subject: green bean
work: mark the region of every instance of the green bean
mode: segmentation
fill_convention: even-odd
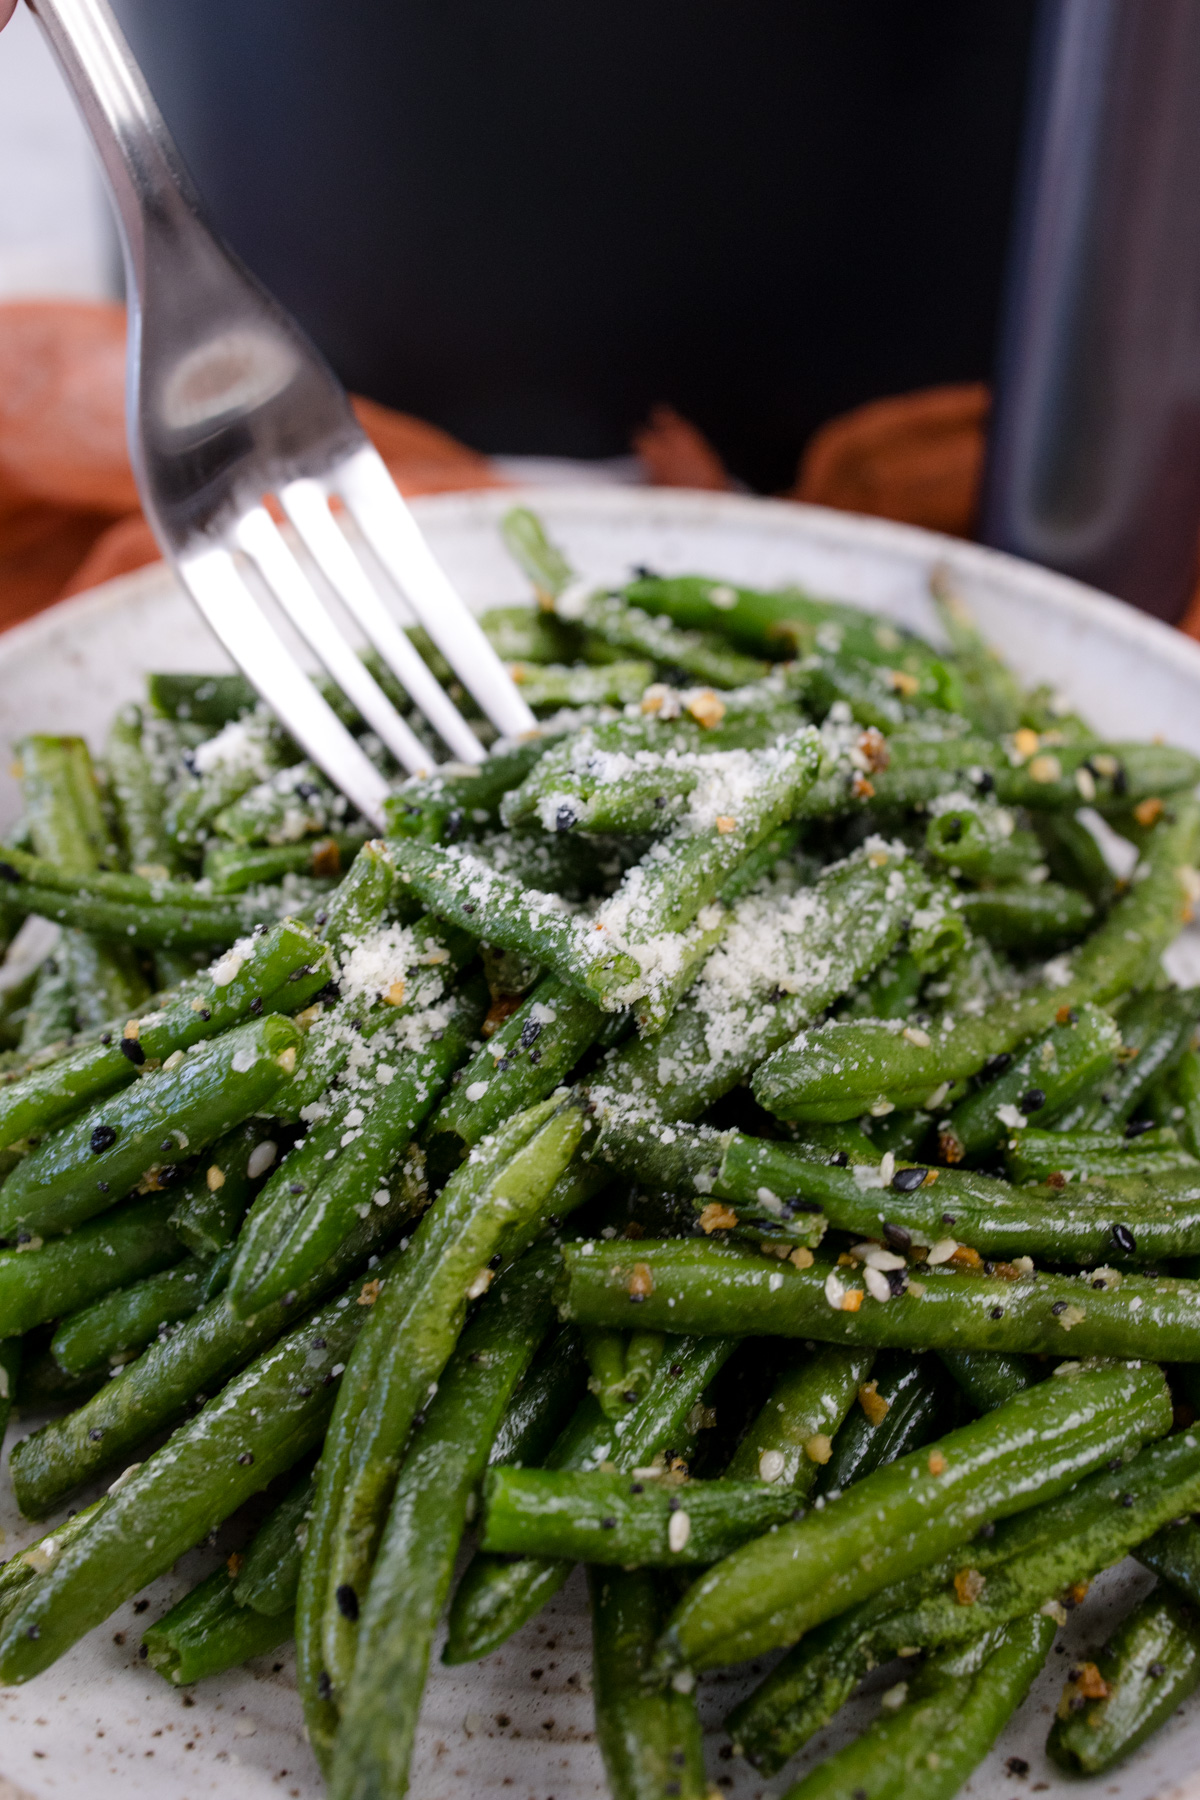
[[[343,1695],[355,1660],[352,1624],[338,1603],[337,1590],[347,1587],[364,1596],[407,1437],[451,1353],[469,1300],[487,1290],[490,1258],[527,1223],[544,1220],[549,1196],[579,1143],[584,1122],[578,1105],[549,1101],[520,1115],[477,1151],[450,1180],[417,1227],[403,1271],[377,1302],[348,1370],[324,1452],[314,1514],[305,1549],[297,1625],[306,1713],[314,1736],[321,1735],[324,1706],[313,1706],[319,1674],[324,1671],[336,1694]]]
[[[76,879],[117,863],[89,754],[83,738],[33,735],[16,745],[31,839],[44,868],[48,865]],[[101,944],[75,930],[68,930],[60,941],[58,958],[69,972],[79,1024],[86,1026],[104,1021],[117,1011],[137,1009],[149,992],[128,944]],[[51,912],[34,905],[30,909],[72,925],[86,925],[86,919],[65,920],[61,908]],[[5,895],[6,910],[16,910],[14,893]],[[22,902],[31,898],[29,890],[22,889]]]
[[[815,1490],[829,1496],[937,1437],[954,1419],[953,1395],[934,1357],[886,1352],[876,1360],[871,1381],[859,1389],[859,1408],[851,1410],[833,1441],[831,1457],[819,1470]]]
[[[356,1078],[329,1108],[330,1116],[311,1129],[302,1152],[289,1156],[255,1202],[241,1231],[228,1293],[236,1310],[247,1316],[300,1287],[316,1273],[361,1216],[364,1206],[389,1204],[389,1190],[384,1183],[436,1101],[456,1064],[464,1058],[486,1010],[481,983],[474,983],[423,1021],[428,1035],[421,1049],[402,1050],[405,1036],[379,1032],[370,1042],[374,1060],[356,1071]]]
[[[908,1020],[916,1008],[926,973],[906,949],[896,952],[857,989],[846,1004],[841,1015],[874,1018],[900,1018]]]
[[[1009,1131],[1019,1128],[1017,1121],[1036,1116],[1040,1125],[1059,1118],[1101,1085],[1114,1068],[1122,1039],[1109,1014],[1096,1006],[1086,1004],[1063,1012],[1062,1019],[1016,1056],[1004,1052],[984,1067],[982,1084],[953,1107],[938,1133],[943,1158],[950,1163],[980,1158],[999,1146]]]
[[[693,1696],[670,1687],[647,1686],[655,1637],[666,1609],[664,1589],[652,1573],[609,1569],[588,1570],[593,1623],[593,1686],[597,1738],[613,1800],[700,1800],[710,1791],[705,1780],[701,1731]]]
[[[454,843],[459,837],[476,835],[481,828],[498,823],[502,799],[512,790],[519,787],[550,747],[552,739],[542,736],[517,745],[508,745],[493,752],[479,765],[450,765],[448,771],[409,779],[384,804],[391,836],[414,839],[429,844]]]
[[[299,843],[248,849],[211,840],[205,850],[203,874],[215,896],[233,895],[249,888],[280,881],[290,874],[323,878],[337,878],[353,861],[364,841],[361,834],[342,832],[322,835]]]
[[[203,1160],[205,1166],[173,1191],[174,1204],[169,1223],[183,1244],[199,1258],[209,1258],[229,1248],[237,1236],[259,1181],[276,1162],[278,1147],[269,1124],[251,1120],[217,1142]]]
[[[166,1339],[158,1339],[73,1412],[46,1425],[14,1446],[9,1467],[20,1509],[29,1517],[44,1516],[74,1491],[164,1427],[172,1425],[200,1393],[212,1393],[283,1332],[302,1308],[312,1304],[387,1242],[408,1210],[403,1200],[383,1209],[372,1208],[353,1236],[290,1306],[278,1302],[249,1320],[237,1317],[224,1293],[210,1301]]]
[[[940,1359],[970,1404],[979,1412],[989,1412],[1040,1380],[1040,1371],[1030,1359],[998,1353],[945,1350],[939,1352]]]
[[[1200,1497],[1200,1445],[1193,1433],[1178,1433],[1144,1449],[1123,1465],[1120,1457],[1058,1499],[1030,1508],[915,1576],[890,1587],[805,1637],[735,1710],[727,1723],[737,1745],[763,1773],[772,1773],[833,1716],[868,1669],[903,1650],[972,1638],[1043,1605],[1050,1616],[1063,1617],[1055,1597],[1114,1563]],[[973,1579],[964,1582],[964,1569],[973,1569]]]
[[[315,1492],[315,1471],[310,1469],[303,1473],[261,1525],[241,1559],[233,1591],[238,1605],[271,1617],[287,1614],[290,1629],[299,1577],[302,1539]]]
[[[818,1341],[897,1348],[987,1350],[1051,1355],[1140,1357],[1200,1362],[1200,1284],[1184,1279],[1125,1276],[1111,1285],[1106,1277],[1024,1274],[1017,1279],[952,1272],[944,1267],[920,1267],[920,1279],[883,1304],[868,1294],[847,1310],[845,1299],[864,1292],[852,1275],[847,1292],[839,1275],[825,1264],[802,1270],[738,1246],[692,1240],[601,1248],[589,1257],[585,1246],[565,1245],[564,1316],[582,1324],[628,1326],[634,1304],[639,1326],[718,1334],[813,1338]]]
[[[0,1250],[0,1331],[5,1336],[22,1334],[36,1325],[91,1304],[113,1287],[154,1273],[179,1260],[183,1249],[169,1225],[170,1197],[164,1196],[134,1202],[102,1219],[93,1220],[65,1236],[45,1242],[33,1236],[15,1249]]]
[[[604,1328],[581,1333],[583,1348],[590,1372],[588,1386],[606,1417],[613,1419],[619,1418],[636,1398],[624,1399],[626,1338],[624,1333]]]
[[[216,727],[221,727],[253,711],[258,704],[258,693],[242,674],[212,675],[153,673],[147,676],[147,693],[150,704],[160,716]]]
[[[1053,1620],[1036,1613],[1017,1620],[963,1648],[945,1652],[924,1665],[906,1693],[891,1691],[902,1703],[889,1706],[860,1738],[836,1753],[788,1790],[787,1800],[848,1800],[865,1792],[873,1800],[900,1800],[918,1784],[923,1800],[952,1800],[1024,1699],[1045,1661],[1056,1631]]]
[[[994,737],[1013,732],[1022,721],[1023,697],[1020,685],[999,654],[990,646],[978,628],[961,596],[954,590],[946,571],[938,570],[931,579],[930,587],[940,621],[947,636],[964,689],[963,713],[976,726]]]
[[[1083,892],[1099,907],[1106,909],[1115,892],[1116,880],[1095,837],[1086,824],[1073,813],[1040,811],[1033,815],[1034,829],[1040,841],[1042,853],[1053,879]]]
[[[643,692],[655,679],[655,664],[646,660],[620,659],[594,667],[567,666],[560,664],[539,665],[521,660],[509,664],[510,674],[532,711],[554,711],[562,707],[621,706],[639,701]]]
[[[133,1021],[111,1021],[95,1040],[80,1045],[58,1060],[0,1089],[0,1143],[9,1144],[57,1124],[84,1104],[133,1084],[148,1062],[151,1067],[241,1022],[252,1012],[294,1011],[307,1004],[333,973],[328,952],[308,928],[288,919],[221,960],[161,1008]]]
[[[120,944],[153,950],[228,947],[257,924],[275,921],[261,906],[246,906],[232,898],[209,900],[196,896],[182,884],[151,881],[136,875],[101,873],[76,876],[62,875],[54,866],[20,852],[6,852],[0,864],[4,906],[22,915],[37,914],[60,923],[72,931],[118,940]],[[119,1012],[131,1013],[143,1006],[148,991],[145,981],[101,982],[96,951],[70,937],[68,941],[77,1001],[84,990],[94,998],[82,1026],[99,1025]]]
[[[1000,1519],[1060,1494],[1108,1457],[1169,1430],[1169,1402],[1159,1371],[1116,1367],[1041,1384],[942,1439],[934,1452],[916,1451],[854,1484],[826,1507],[731,1554],[694,1585],[676,1608],[660,1642],[659,1667],[665,1670],[739,1661],[795,1641],[810,1629],[959,1545],[984,1521]]]
[[[217,814],[212,823],[218,833],[245,849],[257,846],[283,847],[329,830],[345,816],[347,803],[312,762],[300,762],[280,770],[254,786]]]
[[[822,1347],[796,1355],[777,1379],[763,1407],[735,1451],[725,1473],[734,1482],[756,1478],[788,1488],[794,1496],[804,1497],[811,1491],[822,1466],[831,1453],[831,1443],[871,1371],[875,1353],[869,1350]]]
[[[731,931],[661,1035],[623,1047],[593,1077],[593,1096],[604,1106],[625,1107],[632,1096],[638,1109],[668,1119],[690,1119],[743,1080],[763,1057],[788,1041],[799,1027],[856,984],[888,955],[928,889],[917,865],[889,849],[872,846],[827,869],[810,888],[781,903],[754,894],[741,902]]]
[[[271,1616],[239,1605],[234,1597],[234,1583],[226,1568],[221,1566],[189,1592],[142,1636],[149,1666],[173,1685],[186,1686],[223,1673],[255,1656],[266,1655],[288,1640],[293,1631],[289,1616]]]
[[[667,1337],[663,1356],[642,1400],[616,1423],[606,1420],[591,1395],[580,1407],[546,1460],[551,1468],[592,1469],[609,1460],[626,1473],[679,1446],[686,1437],[688,1415],[735,1346],[731,1341]],[[453,1665],[487,1655],[537,1612],[564,1584],[573,1565],[557,1559],[530,1557],[512,1561],[477,1554],[461,1580],[451,1605],[444,1661]]]
[[[1026,761],[1014,766],[1006,758],[995,769],[996,794],[1003,804],[1025,806],[1034,811],[1075,808],[1082,797],[1104,814],[1120,814],[1141,800],[1181,796],[1195,787],[1200,771],[1196,758],[1186,751],[1162,744],[1129,742],[1064,744],[1041,748]]]
[[[1155,826],[1142,874],[1086,942],[1052,969],[1052,979],[1016,997],[997,1000],[977,1016],[941,1022],[926,1044],[906,1038],[898,1022],[841,1022],[801,1034],[787,1050],[776,1052],[757,1072],[751,1085],[760,1103],[784,1117],[836,1120],[858,1116],[893,1093],[930,1094],[941,1084],[976,1074],[993,1055],[1010,1053],[1024,1040],[1048,1028],[1060,1011],[1092,1001],[1100,1005],[1122,993],[1170,940],[1179,925],[1184,904],[1182,878],[1195,853],[1200,813],[1192,802],[1180,803],[1171,818]]]
[[[545,975],[513,1014],[502,1023],[462,1071],[461,1077],[442,1101],[430,1125],[430,1140],[443,1133],[452,1134],[465,1145],[475,1144],[516,1112],[549,1096],[606,1028],[606,1014],[580,996],[556,975]]]
[[[491,608],[480,615],[480,625],[502,660],[549,664],[578,661],[580,650],[580,634],[577,629],[544,607],[535,608],[522,604],[507,607]]]
[[[12,1236],[22,1229],[38,1233],[64,1232],[112,1205],[138,1186],[164,1186],[165,1171],[184,1155],[203,1149],[252,1113],[267,1110],[273,1095],[293,1069],[303,1036],[290,1019],[273,1015],[232,1028],[207,1044],[197,1043],[178,1066],[146,1076],[131,1089],[100,1100],[60,1127],[14,1169],[0,1189],[0,1232]]]
[[[249,1497],[292,1466],[320,1440],[334,1402],[338,1378],[361,1327],[365,1310],[343,1294],[269,1349],[110,1492],[109,1504],[79,1539],[69,1546],[0,1632],[0,1670],[6,1683],[21,1683],[47,1667],[75,1641],[207,1535]]]
[[[28,1057],[53,1045],[64,1044],[73,1032],[75,1024],[75,989],[71,959],[63,950],[60,939],[59,951],[41,965],[22,1021],[18,1046],[21,1054]]]
[[[547,611],[553,608],[553,603],[572,581],[573,571],[561,552],[548,537],[538,516],[527,508],[511,508],[500,520],[500,533],[505,546],[533,587],[540,606]]]
[[[471,1499],[485,1469],[489,1450],[503,1412],[548,1325],[551,1311],[548,1284],[555,1256],[548,1247],[535,1250],[502,1278],[462,1337],[405,1458],[362,1610],[353,1673],[345,1697],[330,1773],[330,1791],[335,1800],[403,1794],[434,1633],[449,1589]]]
[[[93,1369],[119,1367],[174,1324],[194,1314],[210,1295],[206,1293],[209,1266],[196,1257],[189,1257],[160,1273],[151,1275],[129,1287],[117,1287],[81,1309],[69,1313],[58,1326],[51,1344],[52,1355],[67,1374],[82,1375]],[[73,1240],[57,1240],[62,1245]]]
[[[724,635],[685,629],[672,625],[664,615],[653,616],[619,594],[594,593],[579,608],[578,619],[585,632],[615,651],[649,658],[654,662],[720,688],[735,688],[758,679],[767,673],[766,665],[731,648]]]
[[[1095,910],[1088,898],[1077,890],[1047,881],[1041,884],[1004,887],[961,893],[957,904],[969,929],[1002,948],[1030,955],[1078,940],[1093,920]]]
[[[1200,987],[1183,991],[1142,995],[1123,1011],[1120,1020],[1123,1054],[1117,1068],[1090,1104],[1073,1111],[1069,1123],[1103,1131],[1117,1129],[1137,1113],[1143,1099],[1158,1080],[1171,1071],[1190,1047],[1200,1018]]]
[[[140,706],[127,705],[119,709],[109,730],[105,753],[109,787],[115,803],[125,855],[125,866],[137,872],[151,869],[166,874],[178,873],[179,860],[177,850],[165,827],[165,793],[143,745],[144,723]]]
[[[1200,1174],[1200,1162],[1178,1144],[1178,1134],[1169,1126],[1127,1138],[1123,1132],[1018,1130],[1006,1141],[1005,1166],[1010,1180],[1016,1183],[1043,1183],[1049,1180],[1062,1187],[1063,1181],[1156,1176],[1184,1169]]]
[[[760,1481],[689,1481],[678,1487],[652,1480],[632,1481],[627,1475],[549,1470],[517,1470],[501,1467],[490,1471],[484,1485],[483,1552],[511,1555],[556,1557],[589,1563],[622,1566],[681,1566],[713,1563],[746,1541],[795,1517],[802,1508],[795,1492],[784,1485]]]
[[[1168,1079],[1168,1094],[1171,1105],[1171,1118],[1177,1128],[1181,1142],[1191,1154],[1200,1156],[1200,1052],[1187,1048]]]
[[[1103,1772],[1128,1755],[1157,1730],[1200,1683],[1200,1633],[1194,1613],[1168,1590],[1158,1589],[1128,1613],[1094,1661],[1071,1669],[1046,1747],[1051,1760],[1074,1775],[1094,1775]]]
[[[190,778],[169,803],[165,824],[170,838],[183,849],[201,846],[216,816],[289,761],[279,729],[264,711],[259,710],[229,723],[200,747],[187,767]]]
[[[775,657],[783,651],[863,656],[882,665],[914,670],[937,657],[932,648],[898,622],[844,603],[818,599],[795,588],[766,592],[702,576],[661,577],[646,575],[629,584],[625,591],[633,603],[661,612],[685,627],[716,629],[741,646]]]
[[[489,1452],[489,1464],[510,1463],[516,1466],[538,1466],[548,1453],[584,1392],[585,1363],[581,1353],[579,1335],[572,1328],[559,1326],[538,1353],[505,1410]]]

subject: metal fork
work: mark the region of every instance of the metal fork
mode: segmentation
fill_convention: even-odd
[[[305,751],[373,824],[380,827],[388,784],[288,649],[245,578],[250,566],[344,694],[408,772],[428,768],[431,756],[360,660],[264,502],[276,500],[334,593],[458,761],[478,763],[485,751],[401,627],[330,502],[340,502],[381,567],[488,719],[505,735],[535,730],[536,722],[475,619],[433,556],[381,460],[353,417],[345,391],[298,325],[212,232],[182,160],[106,0],[28,0],[73,92],[100,157],[120,225],[128,288],[127,426],[132,463],[143,507],[165,556],[236,664]]]

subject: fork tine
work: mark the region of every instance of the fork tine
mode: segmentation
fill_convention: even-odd
[[[331,469],[328,486],[340,493],[371,547],[453,669],[483,711],[503,735],[518,736],[538,730],[535,719],[476,620],[434,558],[378,453],[368,446]]]
[[[193,554],[183,553],[174,561],[179,576],[221,643],[290,733],[368,820],[379,829],[384,825],[383,803],[390,787],[301,668],[267,620],[227,550],[211,548]]]
[[[341,633],[265,507],[251,507],[237,520],[233,533],[234,541],[254,562],[280,604],[341,689],[410,774],[426,772],[433,763],[432,755],[407,725]]]
[[[404,632],[392,618],[345,535],[332,514],[325,492],[317,481],[303,477],[280,487],[280,502],[324,576],[345,603],[380,656],[404,686],[413,701],[461,762],[480,763],[486,754],[480,742]]]

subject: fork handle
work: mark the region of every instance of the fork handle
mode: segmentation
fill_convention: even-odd
[[[146,220],[194,222],[200,213],[199,198],[166,125],[107,0],[28,0],[76,101],[97,150],[119,218],[130,289],[140,294],[145,274]]]

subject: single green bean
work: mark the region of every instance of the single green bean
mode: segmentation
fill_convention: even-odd
[[[0,1332],[5,1336],[22,1334],[41,1323],[91,1305],[115,1286],[153,1274],[180,1260],[183,1248],[168,1222],[172,1200],[166,1195],[135,1201],[47,1243],[35,1237],[14,1249],[0,1250]]]
[[[817,1491],[827,1495],[836,1493],[935,1438],[954,1422],[953,1392],[933,1357],[886,1351],[876,1360],[871,1381],[859,1389],[860,1407],[851,1410],[833,1441],[831,1457],[818,1471]]]
[[[555,1258],[552,1247],[539,1247],[503,1277],[472,1320],[438,1384],[437,1393],[407,1452],[362,1610],[354,1669],[345,1698],[330,1771],[330,1791],[335,1800],[403,1795],[434,1634],[452,1581],[456,1556],[466,1526],[469,1504],[486,1466],[489,1450],[503,1412],[548,1326],[551,1312],[548,1284]]]
[[[340,832],[326,834],[298,843],[247,849],[210,840],[205,851],[203,874],[215,896],[235,895],[249,888],[277,882],[292,874],[320,878],[337,878],[351,864],[364,842],[362,834]]]
[[[710,1792],[705,1779],[701,1730],[694,1697],[675,1688],[649,1685],[654,1643],[669,1601],[662,1585],[651,1572],[610,1569],[588,1570],[593,1622],[593,1686],[597,1738],[613,1800],[702,1800]]]
[[[539,1352],[508,1405],[498,1427],[489,1454],[489,1464],[511,1463],[516,1466],[538,1466],[550,1451],[583,1395],[586,1370],[578,1333],[569,1327],[559,1327]]]
[[[203,1159],[203,1167],[173,1192],[174,1204],[169,1223],[183,1244],[199,1258],[211,1258],[232,1246],[259,1183],[276,1162],[279,1148],[273,1134],[274,1126],[260,1120],[250,1120],[217,1142]]]
[[[957,902],[962,916],[971,930],[1001,948],[1031,955],[1076,941],[1084,934],[1096,915],[1091,902],[1077,890],[1046,882],[1036,885],[1020,885],[961,893]]]
[[[631,1248],[564,1246],[563,1316],[581,1324],[628,1326],[635,1315],[639,1325],[712,1334],[779,1336],[908,1349],[960,1349],[1200,1361],[1200,1284],[1184,1279],[1125,1276],[1112,1284],[1104,1277],[1020,1273],[1019,1279],[952,1272],[944,1267],[920,1267],[920,1279],[883,1303],[824,1263],[804,1270],[740,1247],[692,1240],[644,1244]]]
[[[1014,731],[1021,724],[1024,700],[1020,685],[1007,665],[980,632],[965,602],[954,588],[946,571],[938,570],[931,579],[930,587],[940,621],[947,636],[964,691],[963,712],[975,726],[996,737]]]
[[[1070,1672],[1046,1748],[1051,1760],[1074,1775],[1103,1773],[1146,1741],[1200,1684],[1200,1632],[1194,1612],[1168,1590],[1158,1589],[1127,1614],[1093,1663]]]
[[[148,699],[155,712],[166,718],[179,719],[220,728],[253,711],[258,704],[258,693],[242,674],[212,675],[153,673],[147,676]]]
[[[326,1696],[317,1691],[322,1672],[340,1697],[354,1667],[354,1624],[336,1597],[343,1587],[365,1596],[406,1439],[453,1349],[469,1300],[486,1291],[491,1278],[489,1259],[528,1224],[544,1220],[549,1197],[579,1143],[584,1121],[578,1104],[548,1101],[520,1116],[475,1152],[444,1188],[417,1228],[402,1274],[383,1291],[348,1369],[323,1456],[313,1519],[305,1547],[297,1621],[302,1687],[311,1734],[321,1735]]]
[[[173,1325],[195,1313],[208,1297],[209,1265],[193,1255],[128,1287],[115,1288],[81,1309],[69,1313],[58,1326],[51,1343],[51,1354],[67,1374],[79,1375],[120,1366]],[[74,1242],[73,1238],[56,1240],[56,1246]],[[81,1230],[96,1233],[99,1227],[92,1225]],[[108,1223],[110,1235],[116,1219]]]
[[[1123,1054],[1115,1072],[1106,1080],[1090,1106],[1081,1106],[1068,1122],[1100,1131],[1117,1129],[1137,1113],[1145,1096],[1158,1080],[1170,1073],[1191,1045],[1200,1017],[1200,987],[1182,991],[1142,995],[1123,1011],[1120,1020]]]
[[[517,1470],[501,1467],[490,1471],[484,1485],[483,1552],[511,1555],[557,1557],[594,1564],[669,1567],[712,1563],[750,1539],[796,1517],[803,1509],[797,1494],[785,1485],[759,1481],[688,1481],[678,1488],[655,1480],[631,1480],[628,1475],[547,1470]]]
[[[1016,1056],[1005,1053],[985,1065],[983,1083],[951,1109],[938,1134],[943,1159],[951,1163],[980,1158],[998,1147],[1019,1121],[1034,1117],[1040,1125],[1059,1118],[1103,1083],[1114,1069],[1122,1038],[1107,1011],[1087,1003],[1076,1009],[1066,1008],[1060,1021]]]
[[[226,1568],[220,1567],[188,1593],[142,1636],[149,1666],[174,1686],[187,1686],[237,1667],[253,1657],[268,1654],[292,1637],[292,1622],[288,1616],[270,1616],[239,1605],[234,1598],[234,1584]]]
[[[871,1350],[822,1347],[796,1355],[776,1381],[765,1403],[733,1455],[725,1474],[733,1481],[757,1479],[787,1487],[795,1496],[804,1497],[812,1490],[819,1473],[831,1453],[832,1441],[853,1405],[859,1390],[870,1375],[875,1353]]]
[[[942,1362],[970,1404],[979,1412],[990,1412],[1042,1378],[1038,1365],[1030,1359],[997,1353],[944,1350],[938,1353]]]
[[[1045,1183],[1048,1179],[1060,1187],[1064,1181],[1161,1175],[1182,1169],[1200,1173],[1200,1162],[1179,1144],[1177,1133],[1169,1126],[1127,1138],[1123,1132],[1078,1130],[1046,1131],[1027,1129],[1015,1131],[1005,1144],[1005,1168],[1013,1183]]]
[[[18,1046],[21,1056],[28,1057],[53,1045],[64,1045],[74,1031],[76,1018],[74,976],[71,958],[65,954],[60,940],[59,950],[42,964],[22,1020]]]
[[[264,1521],[243,1555],[234,1587],[234,1597],[239,1606],[252,1609],[266,1616],[275,1617],[286,1614],[290,1630],[299,1576],[302,1539],[315,1492],[315,1472],[309,1469],[294,1482],[284,1497]]]
[[[105,751],[109,788],[114,801],[125,855],[123,865],[137,872],[152,869],[157,873],[176,874],[179,868],[178,852],[165,827],[165,790],[145,751],[143,739],[144,723],[140,706],[127,704],[118,710],[109,731]]]

